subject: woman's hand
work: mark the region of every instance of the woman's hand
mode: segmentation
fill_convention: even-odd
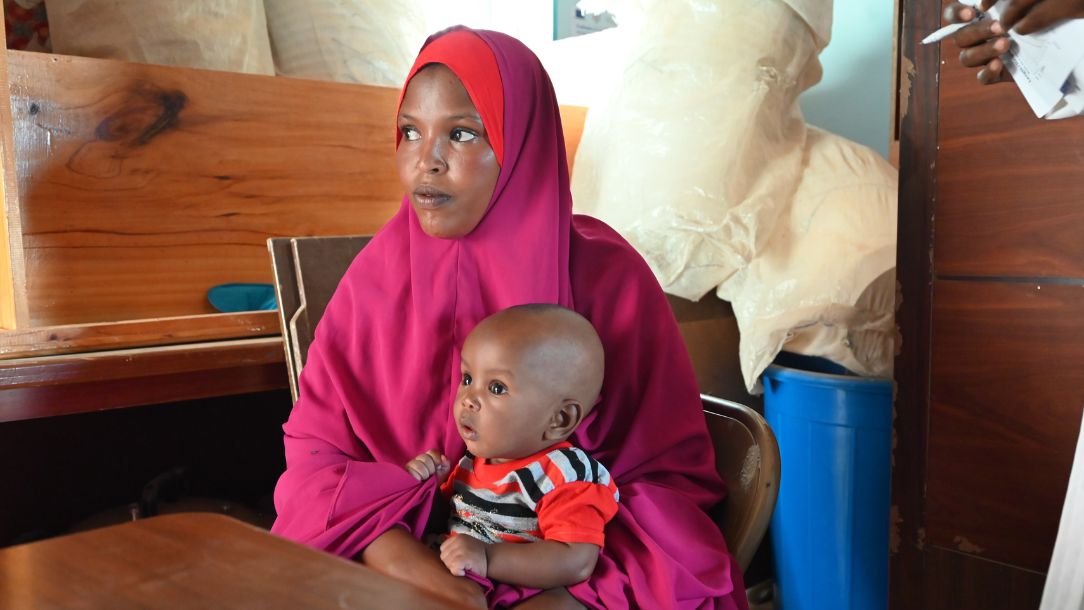
[[[953,39],[958,47],[962,49],[959,58],[960,63],[967,67],[982,67],[977,74],[978,80],[985,85],[1012,80],[1000,56],[1008,51],[1011,43],[1001,22],[989,19],[985,19],[963,27],[954,34]],[[968,22],[975,18],[975,8],[959,3],[952,3],[946,7],[943,16],[945,21],[952,23]]]
[[[451,573],[457,576],[464,576],[467,569],[478,576],[486,578],[488,570],[488,564],[486,551],[487,545],[483,542],[467,535],[460,534],[448,537],[440,546],[440,558]]]
[[[435,449],[430,450],[421,454],[410,461],[405,466],[406,470],[419,481],[424,481],[436,474],[441,479],[450,472],[450,466],[448,458]]]
[[[1006,33],[1011,30],[1024,35],[1034,33],[1067,19],[1084,18],[1084,0],[1009,0],[1000,13],[998,20],[985,19],[962,28],[955,33],[954,40],[961,50],[960,63],[967,67],[981,67],[976,77],[985,85],[1012,80],[1000,56],[1008,50],[1011,44]],[[976,15],[975,8],[956,2],[945,7],[944,20],[951,23],[970,22]],[[998,0],[982,0],[980,6],[982,10],[989,10]]]

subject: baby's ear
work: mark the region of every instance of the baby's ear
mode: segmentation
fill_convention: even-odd
[[[565,400],[557,411],[555,411],[551,418],[550,423],[546,430],[545,435],[545,440],[562,440],[570,436],[582,420],[584,416],[584,410],[579,402],[572,400]]]

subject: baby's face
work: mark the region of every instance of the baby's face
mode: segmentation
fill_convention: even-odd
[[[468,449],[475,456],[497,462],[525,457],[554,444],[558,440],[544,438],[547,428],[562,404],[562,379],[553,378],[543,367],[530,365],[530,346],[521,349],[499,339],[494,332],[470,334],[462,352],[461,377],[454,408],[454,415],[458,430]]]

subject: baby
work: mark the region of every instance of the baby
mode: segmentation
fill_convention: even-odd
[[[618,491],[606,468],[567,441],[596,403],[602,384],[604,364],[603,346],[591,324],[579,314],[559,306],[538,304],[512,307],[486,318],[468,335],[461,354],[461,380],[454,406],[454,418],[468,451],[449,475],[449,460],[436,449],[425,452],[405,465],[418,480],[447,476],[440,489],[451,501],[450,535],[440,546],[441,559],[454,575],[468,572],[500,582],[544,589],[571,585],[585,580],[592,574],[604,540],[603,527],[617,513]]]

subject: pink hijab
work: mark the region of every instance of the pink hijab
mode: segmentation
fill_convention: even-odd
[[[515,304],[546,302],[572,307],[594,323],[606,349],[606,378],[601,401],[571,440],[608,466],[621,491],[620,511],[607,528],[607,542],[591,579],[568,589],[586,606],[600,608],[746,608],[740,570],[705,510],[723,498],[690,362],[667,301],[646,264],[617,233],[596,219],[573,215],[560,115],[550,80],[535,56],[519,41],[500,33],[456,28],[431,37],[412,74],[425,63],[445,63],[463,82],[485,121],[503,122],[500,173],[487,214],[471,234],[451,241],[426,236],[405,196],[399,211],[359,255],[344,276],[319,325],[300,380],[300,397],[284,427],[287,467],[276,488],[274,533],[350,558],[394,525],[421,537],[438,487],[435,478],[419,483],[403,468],[407,460],[433,447],[456,460],[465,449],[452,420],[452,406],[459,375],[459,351],[467,334],[485,316]],[[497,583],[489,594],[491,607],[505,606],[537,592]],[[495,113],[492,77],[461,57],[480,53],[476,65],[495,61],[503,108]]]

